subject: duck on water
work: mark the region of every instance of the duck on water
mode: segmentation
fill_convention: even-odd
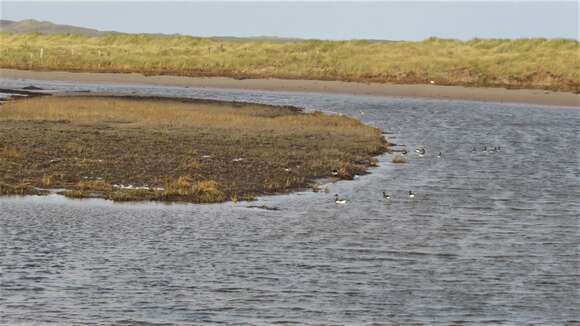
[[[338,204],[346,204],[347,202],[347,200],[342,198],[340,198],[338,194],[335,194],[335,203]]]

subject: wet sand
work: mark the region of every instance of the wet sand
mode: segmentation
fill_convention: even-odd
[[[215,88],[298,92],[330,93],[335,94],[427,98],[449,100],[466,100],[507,103],[520,103],[580,107],[580,94],[525,89],[479,88],[456,86],[424,85],[408,85],[309,80],[257,79],[248,79],[240,80],[221,77],[146,76],[139,74],[104,73],[41,72],[5,69],[0,69],[0,78],[12,79],[55,80],[73,82],[104,83],[143,84],[151,85],[191,87],[200,88]]]

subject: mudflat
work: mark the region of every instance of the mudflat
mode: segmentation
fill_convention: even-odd
[[[139,84],[204,88],[216,88],[254,90],[325,93],[352,95],[427,98],[446,100],[464,100],[513,103],[521,103],[559,106],[580,107],[580,94],[565,92],[528,89],[483,88],[471,87],[432,85],[367,83],[332,81],[280,79],[237,79],[222,77],[147,76],[141,74],[109,73],[86,73],[31,71],[7,69],[0,69],[0,78],[15,79],[46,80],[56,80],[74,82]]]
[[[225,102],[156,98],[77,96],[42,96],[6,102],[0,111],[0,195],[41,194],[47,189],[60,189],[65,196],[77,198],[95,197],[121,201],[149,200],[205,203],[253,199],[257,195],[285,192],[316,186],[316,179],[328,177],[351,179],[376,163],[374,156],[386,152],[387,144],[379,129],[367,126],[355,119],[343,116],[318,113],[305,113],[296,108]]]

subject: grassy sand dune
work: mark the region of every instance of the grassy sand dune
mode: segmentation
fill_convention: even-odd
[[[153,75],[220,76],[239,78],[271,78],[332,80],[366,82],[425,83],[490,87],[533,88],[580,92],[579,70],[580,43],[574,40],[558,39],[533,39],[507,40],[497,39],[462,41],[431,38],[421,42],[318,41],[221,40],[183,36],[123,35],[107,35],[99,36],[20,34],[0,33],[0,68],[97,72],[133,72]]]
[[[376,160],[372,157],[387,150],[380,130],[367,126],[352,118],[314,113],[305,113],[293,108],[275,108],[263,105],[160,99],[84,97],[43,97],[19,100],[2,105],[0,116],[0,194],[21,194],[38,192],[35,188],[66,188],[65,195],[72,197],[102,197],[118,201],[149,200],[204,202],[250,199],[257,195],[287,191],[313,186],[315,178],[332,176],[332,170],[337,170],[340,178],[348,179],[357,174],[363,174]]]

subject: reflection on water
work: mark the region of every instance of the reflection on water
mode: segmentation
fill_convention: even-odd
[[[291,105],[342,113],[362,118],[365,122],[394,133],[392,141],[408,147],[410,164],[392,164],[390,155],[380,157],[380,166],[358,180],[330,184],[331,193],[303,193],[266,197],[251,205],[277,207],[277,211],[246,207],[249,203],[209,205],[119,204],[98,200],[76,201],[57,196],[0,198],[0,324],[119,325],[263,324],[282,323],[313,324],[429,323],[556,324],[578,321],[578,228],[580,164],[578,148],[580,119],[577,109],[482,103],[288,93],[206,90],[162,87],[87,85],[35,82],[37,86],[134,94],[197,97]],[[28,86],[32,82],[0,80],[0,87]],[[347,205],[337,206],[332,198],[336,192],[350,201]],[[424,145],[427,151],[422,159],[415,154],[414,148]],[[393,196],[387,203],[381,196],[384,190]],[[498,152],[482,152],[484,148],[502,147]],[[408,199],[409,189],[418,195]]]

